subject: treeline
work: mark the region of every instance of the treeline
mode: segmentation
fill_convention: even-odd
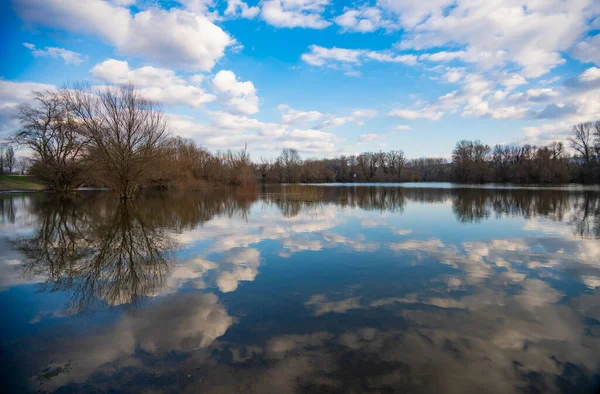
[[[108,187],[119,192],[121,198],[129,198],[142,188],[170,188],[201,189],[211,185],[248,186],[273,183],[376,182],[436,182],[443,181],[473,183],[493,182],[542,184],[575,182],[600,183],[600,122],[575,125],[569,142],[576,154],[570,155],[561,142],[539,147],[528,145],[491,147],[476,141],[461,141],[456,144],[450,161],[442,158],[407,159],[401,150],[372,152],[326,159],[302,159],[297,149],[284,149],[277,158],[253,163],[246,149],[213,153],[189,140],[171,136],[168,131],[168,123],[159,105],[143,98],[133,85],[95,89],[82,83],[58,90],[33,93],[33,102],[20,105],[17,116],[21,127],[13,134],[12,143],[29,148],[32,153],[31,161],[15,161],[13,147],[3,150],[0,170],[12,172],[15,167],[29,168],[29,173],[36,176],[54,190],[64,192],[83,185]]]

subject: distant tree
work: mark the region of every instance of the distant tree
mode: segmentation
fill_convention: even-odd
[[[67,92],[70,109],[79,124],[79,134],[88,141],[86,152],[94,170],[105,184],[118,191],[122,199],[132,198],[140,187],[152,177],[160,160],[167,152],[166,148],[168,134],[167,125],[160,107],[155,103],[142,97],[139,92],[132,84],[116,87],[109,87],[95,90],[85,85],[75,86]]]
[[[14,149],[10,146],[9,146],[4,153],[4,166],[9,174],[12,173],[15,166],[16,162],[14,151]]]
[[[4,146],[0,145],[0,175],[4,175],[5,167],[5,152],[4,154],[5,149]]]
[[[26,174],[31,164],[30,159],[23,157],[21,157],[16,160],[16,168],[18,171],[20,175],[22,175]]]
[[[64,95],[65,90],[58,91],[42,91],[33,93],[33,102],[20,105],[17,111],[17,118],[20,124],[20,128],[13,136],[13,141],[17,144],[29,148],[33,153],[33,164],[30,171],[37,176],[52,189],[61,192],[67,191],[76,187],[82,182],[82,176],[85,169],[83,158],[83,151],[86,140],[79,132],[79,124],[72,115]]]
[[[285,182],[291,183],[295,183],[299,181],[300,177],[299,168],[302,162],[299,152],[295,149],[291,148],[284,148],[281,153],[279,157],[283,165],[285,172]]]
[[[489,180],[489,163],[491,148],[487,145],[482,144],[480,141],[472,141],[462,140],[457,143],[453,151],[453,162],[456,179],[460,182],[472,182],[481,183]]]

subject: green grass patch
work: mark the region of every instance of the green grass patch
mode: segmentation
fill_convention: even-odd
[[[28,176],[10,175],[0,175],[0,191],[15,190],[42,190],[46,187],[38,181],[35,177]]]

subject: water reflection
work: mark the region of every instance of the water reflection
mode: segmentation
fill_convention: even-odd
[[[42,195],[0,197],[0,243],[10,239],[2,268],[5,279],[0,300],[28,332],[3,339],[2,367],[13,366],[14,374],[9,386],[24,391],[118,391],[280,393],[316,392],[339,393],[532,393],[593,393],[600,385],[600,193],[586,190],[417,189],[389,187],[339,187],[287,186],[256,191],[166,194],[146,194],[133,204],[123,204],[101,192],[64,200]],[[13,312],[20,296],[16,289],[38,288],[41,280],[45,289],[72,297],[70,313],[53,313],[42,292],[25,299],[31,314]],[[106,304],[116,306],[98,314],[82,314]],[[18,279],[10,274],[17,269],[22,275]],[[135,307],[135,313],[121,313]]]
[[[99,302],[111,305],[125,305],[135,309],[144,297],[157,294],[163,286],[172,261],[172,252],[177,245],[165,228],[161,228],[145,218],[144,205],[107,198],[59,197],[52,196],[33,200],[28,212],[35,216],[36,228],[32,234],[19,237],[13,243],[15,249],[23,254],[23,275],[30,279],[37,277],[45,278],[42,289],[46,291],[64,291],[72,294],[69,306],[71,314],[93,309]]]

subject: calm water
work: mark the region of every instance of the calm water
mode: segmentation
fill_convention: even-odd
[[[0,195],[0,307],[2,311],[0,362],[3,392],[52,392],[323,393],[595,393],[600,386],[600,193],[593,190],[504,190],[488,189],[300,186],[252,191],[144,195],[134,203],[121,204],[109,192],[86,192],[67,200],[48,194]]]

